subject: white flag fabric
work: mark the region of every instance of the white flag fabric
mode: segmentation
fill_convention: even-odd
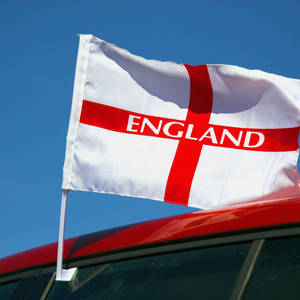
[[[192,66],[144,59],[90,35],[81,35],[76,70],[72,108],[67,139],[62,189],[99,192],[147,198],[202,208],[210,208],[237,203],[299,196],[297,164],[300,115],[300,81],[256,70],[248,70],[240,67],[227,65],[208,65]]]

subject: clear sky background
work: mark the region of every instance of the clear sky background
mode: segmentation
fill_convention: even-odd
[[[60,208],[62,172],[65,150],[65,143],[71,106],[73,83],[78,43],[77,33],[88,33],[126,49],[135,54],[148,58],[193,64],[218,63],[231,64],[253,69],[258,69],[294,78],[300,78],[300,1],[283,0],[217,1],[155,1],[82,1],[29,1],[0,0],[0,61],[0,85],[1,89],[0,130],[1,136],[0,153],[1,161],[0,184],[1,191],[0,226],[1,237],[0,252],[1,257],[57,240]],[[72,191],[68,202],[66,232],[67,237],[154,218],[196,211],[195,209],[148,200]]]

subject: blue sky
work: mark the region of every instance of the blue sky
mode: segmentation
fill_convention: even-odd
[[[0,124],[1,140],[0,149],[1,161],[0,184],[2,193],[0,230],[1,234],[0,253],[1,257],[57,240],[61,194],[62,167],[64,162],[65,144],[71,104],[74,74],[78,44],[77,33],[89,33],[146,58],[193,64],[220,63],[237,65],[252,69],[258,69],[294,78],[300,78],[300,41],[299,37],[300,21],[300,1],[212,1],[93,1],[89,0],[81,1],[26,1],[2,0],[0,4],[1,34],[0,56],[1,62],[1,97]],[[73,236],[112,227],[165,216],[190,212],[196,209],[161,203],[156,201],[90,193],[71,192],[67,212],[66,237]]]

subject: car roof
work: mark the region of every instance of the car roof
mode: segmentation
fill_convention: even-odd
[[[291,224],[300,223],[300,198],[284,200],[275,200],[209,210],[180,215],[139,223],[114,228],[100,231],[68,239],[64,241],[64,260],[70,260],[88,256],[109,251],[158,243],[174,241],[179,241],[196,237],[202,237],[227,233],[234,233],[247,230],[256,230],[268,227],[281,226],[286,226]],[[38,266],[45,266],[55,264],[57,256],[57,242],[32,249],[0,259],[0,275],[32,268]]]

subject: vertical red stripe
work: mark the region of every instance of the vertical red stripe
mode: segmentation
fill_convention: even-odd
[[[203,143],[196,140],[181,139],[179,142],[167,182],[165,193],[164,201],[184,205],[188,205],[190,190],[197,165],[202,149]],[[190,78],[190,99],[186,122],[198,125],[194,132],[194,135],[199,137],[207,129],[212,109],[212,88],[207,67],[206,65],[196,66],[185,65]]]

